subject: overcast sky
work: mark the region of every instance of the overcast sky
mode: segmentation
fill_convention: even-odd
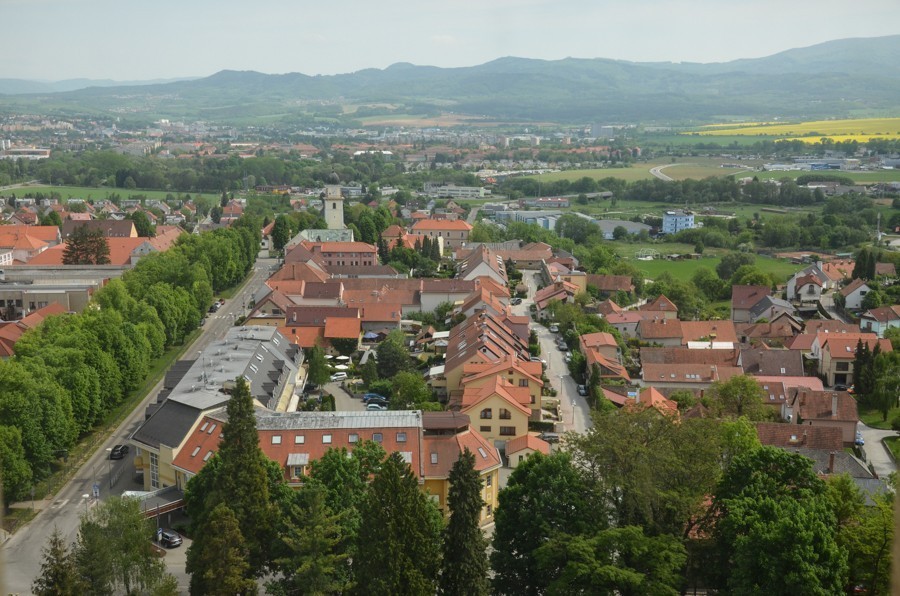
[[[780,51],[848,37],[873,37],[900,33],[900,5],[897,0],[580,0],[332,0],[316,2],[293,0],[0,0],[4,48],[0,55],[0,77],[52,81],[73,78],[129,80],[207,76],[224,69],[277,73],[336,74],[404,62],[445,67],[476,65],[504,56],[551,59],[600,57],[638,61],[678,61],[717,62],[770,55]]]

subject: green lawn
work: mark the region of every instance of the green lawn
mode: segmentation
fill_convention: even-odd
[[[900,437],[887,437],[884,439],[884,443],[888,448],[896,461],[900,461]]]
[[[76,187],[61,186],[34,185],[36,186],[27,186],[10,191],[21,197],[29,193],[42,193],[47,196],[52,192],[59,193],[64,200],[70,199],[97,200],[107,199],[111,194],[117,194],[124,199],[128,199],[133,195],[142,195],[150,199],[165,200],[168,195],[177,197],[183,193],[164,191],[132,189]],[[195,198],[203,196],[218,199],[219,195],[209,194],[186,193]]]
[[[851,179],[858,184],[870,184],[878,182],[887,182],[900,181],[900,170],[882,170],[880,171],[863,172],[851,171],[836,171],[814,172],[827,175],[832,175],[846,177]],[[783,178],[795,179],[801,176],[813,174],[813,172],[807,171],[797,171],[781,172],[777,171],[767,172],[753,172],[748,175],[757,176],[760,180],[769,179],[779,180]]]
[[[894,408],[888,412],[887,421],[884,420],[880,411],[873,409],[860,409],[859,414],[860,421],[873,428],[886,429],[891,429],[890,421],[900,415],[900,408]]]

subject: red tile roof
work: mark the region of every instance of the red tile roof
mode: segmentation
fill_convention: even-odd
[[[801,447],[834,451],[841,451],[843,447],[842,430],[837,427],[815,426],[805,425],[801,427],[793,424],[777,423],[768,423],[758,422],[755,427],[761,444],[765,446],[773,446],[788,449],[794,447]]]
[[[746,310],[750,309],[764,297],[771,295],[771,290],[768,286],[752,285],[736,285],[732,287],[732,308]]]
[[[676,305],[664,295],[660,295],[654,300],[640,307],[640,310],[645,311],[678,312],[678,310]]]
[[[506,445],[506,453],[507,457],[526,449],[530,449],[548,455],[550,454],[550,446],[547,442],[532,434],[527,434],[508,441]]]
[[[361,321],[357,318],[329,317],[325,320],[324,335],[326,339],[349,339],[358,338],[361,332]]]

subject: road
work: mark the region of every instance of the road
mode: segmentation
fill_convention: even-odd
[[[898,432],[891,430],[885,430],[872,428],[860,422],[858,428],[862,434],[865,444],[863,448],[866,454],[867,462],[872,465],[879,478],[886,478],[893,472],[897,471],[897,466],[888,453],[887,449],[882,440],[887,437],[894,437],[898,436]]]
[[[471,224],[469,225],[474,225],[475,222],[477,217],[477,214],[480,209],[480,207],[473,207],[470,212],[467,218],[467,223]]]
[[[661,180],[666,181],[671,181],[674,179],[661,172],[664,169],[670,167],[673,165],[679,165],[677,164],[667,164],[669,165],[658,166],[650,169],[650,173],[655,177]]]
[[[40,569],[41,551],[54,528],[58,528],[67,544],[75,541],[81,515],[95,502],[91,496],[94,483],[99,485],[100,501],[112,494],[120,494],[125,490],[141,490],[142,486],[134,481],[135,472],[131,454],[122,460],[108,461],[108,451],[113,445],[125,442],[143,420],[146,407],[162,388],[161,379],[128,418],[106,439],[66,485],[52,499],[41,502],[43,509],[29,524],[19,530],[3,547],[6,585],[0,590],[1,594],[30,594],[32,581]],[[184,358],[190,359],[214,341],[222,338],[235,319],[243,315],[243,305],[249,302],[255,291],[261,287],[277,265],[276,259],[259,258],[249,281],[215,314],[209,316],[201,334],[185,353]],[[179,580],[179,589],[187,594],[188,578],[184,571],[183,555],[173,554],[170,569]],[[110,473],[116,479],[109,491]]]
[[[824,291],[820,297],[819,302],[822,307],[832,319],[840,322],[849,323],[838,311],[835,306],[834,300],[832,294]]]
[[[585,398],[577,394],[577,384],[569,373],[567,365],[564,360],[563,352],[558,349],[555,344],[556,334],[551,333],[548,328],[538,323],[532,323],[532,328],[536,332],[541,346],[542,356],[547,362],[546,374],[552,387],[557,390],[557,395],[560,400],[560,410],[561,422],[565,431],[573,431],[583,434],[591,425],[590,408]],[[524,271],[523,280],[528,287],[529,298],[523,299],[523,303],[513,308],[515,314],[530,316],[530,306],[533,302],[533,297],[539,282],[539,273]]]

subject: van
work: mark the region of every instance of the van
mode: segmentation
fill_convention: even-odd
[[[345,380],[349,377],[348,376],[346,372],[337,372],[333,374],[332,374],[330,378],[332,382]]]

